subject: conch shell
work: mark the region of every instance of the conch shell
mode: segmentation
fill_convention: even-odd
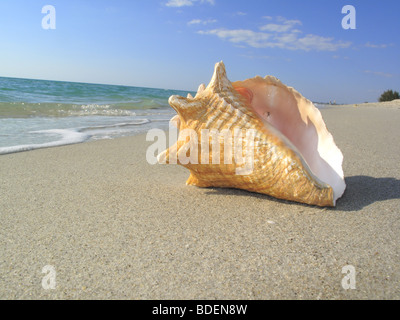
[[[169,104],[178,113],[173,119],[180,132],[176,144],[158,155],[158,163],[177,163],[190,170],[190,176],[186,184],[201,187],[221,187],[236,188],[269,195],[276,198],[320,206],[336,206],[336,200],[342,196],[346,187],[342,169],[343,156],[327,129],[320,112],[312,103],[292,88],[286,86],[275,77],[269,76],[264,78],[258,77],[232,83],[228,80],[223,62],[216,63],[214,74],[208,86],[201,85],[194,99],[189,93],[187,98],[176,96],[169,97]]]

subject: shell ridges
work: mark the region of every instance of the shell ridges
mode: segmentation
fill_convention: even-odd
[[[266,194],[277,198],[320,206],[335,206],[337,199],[343,194],[345,187],[343,173],[341,168],[343,157],[326,128],[319,111],[313,104],[294,89],[286,86],[277,78],[270,76],[263,78],[259,77],[231,83],[227,77],[225,67],[222,61],[215,65],[214,73],[208,87],[201,84],[195,97],[190,96],[186,97],[170,96],[169,102],[178,114],[173,118],[179,130],[178,142],[158,156],[159,163],[174,163],[170,158],[171,154],[178,153],[177,162],[191,171],[187,184],[202,187],[223,187],[236,188]]]

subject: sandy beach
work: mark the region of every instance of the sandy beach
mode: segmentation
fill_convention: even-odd
[[[320,111],[344,156],[343,168],[346,178],[347,190],[334,209],[322,208],[278,200],[268,196],[239,190],[187,187],[188,170],[176,165],[151,165],[146,162],[146,151],[151,142],[146,142],[145,135],[98,141],[0,156],[0,299],[400,299],[400,102],[329,107]],[[342,268],[353,265],[355,272],[355,289],[344,290]],[[51,266],[55,272],[54,290],[47,288],[41,283],[48,274],[41,272],[45,266]]]

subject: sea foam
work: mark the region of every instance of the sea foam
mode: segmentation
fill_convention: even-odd
[[[86,133],[79,132],[75,130],[67,129],[54,129],[50,130],[42,130],[31,132],[36,133],[53,134],[59,136],[59,139],[55,140],[55,141],[37,144],[29,144],[21,145],[6,147],[0,147],[0,155],[5,154],[20,152],[33,150],[37,149],[53,147],[66,145],[80,143],[85,141],[89,139],[90,135]]]

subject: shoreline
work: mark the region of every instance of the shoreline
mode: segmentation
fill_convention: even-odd
[[[234,189],[201,188],[185,186],[189,172],[179,165],[149,165],[146,160],[146,149],[154,142],[145,142],[145,134],[4,155],[0,157],[0,299],[243,299],[247,300],[294,299],[399,299],[400,268],[399,264],[400,222],[399,217],[400,191],[400,146],[398,142],[400,115],[395,108],[341,108],[321,109],[324,119],[337,144],[344,154],[344,169],[347,187],[345,194],[337,202],[336,208],[320,208],[272,198],[268,196]],[[345,266],[354,266],[356,274],[356,290],[345,290],[342,286]],[[53,266],[56,273],[56,288],[47,290],[42,285],[44,266]]]
[[[90,137],[86,137],[84,133],[81,133],[75,129],[68,130],[66,129],[53,129],[48,131],[59,132],[63,132],[61,135],[61,139],[56,141],[43,143],[24,145],[9,146],[5,147],[0,147],[0,157],[5,155],[36,150],[78,144],[92,142],[98,140],[94,140]],[[377,108],[400,109],[400,99],[388,102],[367,103],[357,104],[331,105],[327,104],[323,107],[319,109],[320,111],[325,109],[334,108],[359,108]],[[127,136],[134,136],[143,134],[145,131],[143,128],[143,132],[139,132]],[[120,137],[116,137],[112,138],[106,138],[112,140],[122,138]],[[164,125],[163,128],[166,129],[169,125]],[[82,135],[82,137],[78,137],[78,133]],[[65,137],[65,132],[69,135]],[[73,138],[70,137],[73,135]],[[110,126],[113,127],[114,125]]]

